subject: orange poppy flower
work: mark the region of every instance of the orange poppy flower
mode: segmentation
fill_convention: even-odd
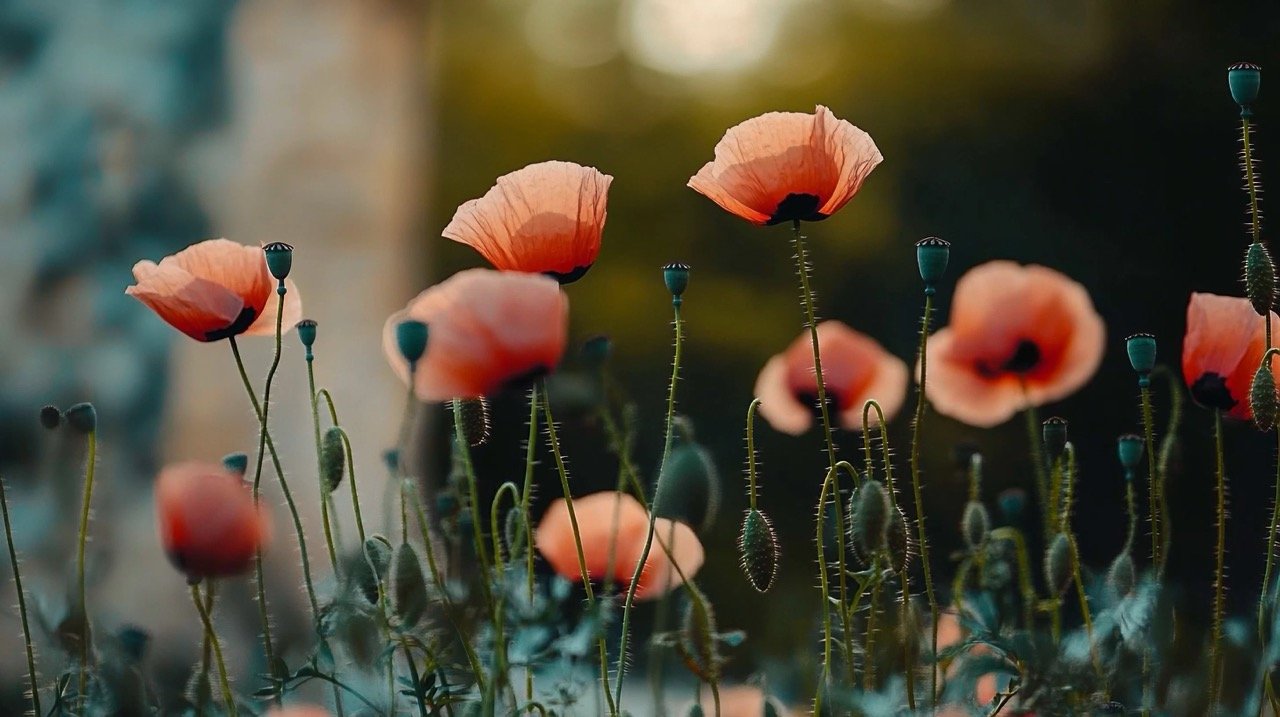
[[[1105,327],[1084,287],[1057,271],[1037,265],[1022,266],[1010,261],[993,261],[973,268],[957,281],[949,325],[929,337],[926,395],[938,412],[979,428],[999,425],[1028,405],[1037,406],[1064,398],[1083,386],[1095,374],[1104,353]]]
[[[564,284],[576,281],[588,271],[598,256],[606,215],[607,192],[613,178],[595,169],[564,161],[549,161],[531,165],[498,178],[496,184],[483,197],[462,203],[442,233],[445,237],[473,247],[498,270],[548,274]]]
[[[587,573],[592,580],[611,579],[628,586],[647,537],[649,515],[644,507],[630,494],[605,491],[577,498],[573,502]],[[655,539],[640,577],[635,598],[645,600],[659,598],[681,583],[659,541],[667,546],[685,575],[690,578],[699,570],[705,559],[704,551],[692,529],[683,523],[658,518],[655,522]],[[535,532],[536,547],[556,573],[571,581],[581,581],[581,573],[576,545],[566,502],[563,498],[554,502],[545,513]],[[612,574],[609,570],[611,550],[613,554]]]
[[[1219,409],[1230,417],[1245,420],[1253,418],[1248,395],[1253,377],[1260,366],[1265,349],[1265,324],[1246,298],[1220,296],[1207,293],[1192,293],[1187,307],[1187,327],[1183,345],[1182,360],[1183,376],[1194,400],[1203,407]],[[1272,311],[1273,326],[1280,320]]]
[[[905,362],[886,352],[879,343],[838,321],[824,321],[817,328],[826,391],[838,411],[841,425],[852,431],[862,431],[863,406],[870,398],[879,402],[887,420],[892,418],[904,403],[908,382],[908,370]],[[755,395],[762,400],[758,411],[775,430],[798,436],[812,427],[817,401],[817,386],[810,334],[806,331],[783,352],[772,357],[761,370],[755,386]],[[873,410],[871,417],[874,426],[876,418]]]
[[[156,263],[148,260],[138,261],[132,269],[136,284],[126,288],[125,293],[143,302],[167,323],[198,341],[210,342],[238,335],[274,335],[279,297],[276,292],[277,283],[268,270],[262,248],[243,245],[224,239],[211,239],[194,244]],[[286,331],[302,319],[301,300],[292,280],[287,280],[282,329]]]
[[[728,130],[715,148],[715,158],[700,169],[688,182],[688,186],[703,194],[729,212],[758,225],[770,225],[792,221],[819,221],[835,213],[857,193],[868,175],[884,159],[869,134],[846,121],[837,119],[828,108],[819,105],[813,114],[790,112],[771,112],[745,121]]]
[[[563,355],[567,337],[568,299],[555,280],[535,274],[505,273],[481,268],[462,271],[416,296],[405,309],[390,316],[384,327],[384,351],[395,372],[407,383],[410,375],[409,366],[398,349],[395,335],[396,325],[410,318],[429,325],[429,337],[425,355],[419,360],[414,377],[414,391],[424,402],[488,396],[507,386],[527,381],[555,370]]]
[[[172,465],[162,470],[155,484],[158,531],[162,546],[175,566],[193,579],[241,574],[250,567],[256,551],[263,547],[269,538],[270,527],[265,514],[254,502],[250,488],[242,479],[219,464],[191,462]]]

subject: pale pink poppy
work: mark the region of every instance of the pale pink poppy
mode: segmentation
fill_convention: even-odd
[[[173,327],[198,341],[210,342],[238,335],[274,335],[279,298],[276,292],[277,283],[268,270],[262,248],[242,245],[225,239],[211,239],[192,245],[156,263],[148,260],[138,261],[132,269],[136,284],[126,288],[126,294],[137,298]],[[286,280],[286,292],[282,322],[282,332],[292,328],[302,317],[301,301],[296,287],[291,280]]]
[[[926,397],[938,412],[973,426],[990,427],[1002,423],[1022,409],[1063,399],[1081,388],[1096,373],[1104,352],[1105,326],[1083,285],[1054,270],[1036,265],[1022,266],[1010,261],[992,261],[971,269],[956,282],[949,325],[929,337]]]
[[[879,403],[887,420],[892,419],[904,402],[910,374],[905,363],[887,352],[879,343],[838,321],[825,321],[818,325],[817,330],[826,391],[837,412],[840,424],[852,431],[863,431],[863,409],[866,401],[873,399]],[[782,353],[771,358],[760,372],[755,387],[755,394],[761,401],[759,412],[775,430],[793,435],[800,435],[812,427],[817,399],[817,385],[810,332],[805,331]],[[873,410],[870,415],[873,426],[878,419]]]
[[[419,360],[414,376],[414,391],[425,402],[485,396],[554,371],[563,356],[568,328],[568,299],[555,280],[539,275],[472,269],[461,272],[417,295],[406,308],[389,317],[384,327],[384,351],[391,366],[406,384],[410,376],[409,365],[399,351],[395,336],[397,324],[410,318],[427,324],[429,336],[425,355]]]
[[[192,578],[215,577],[237,575],[248,570],[257,551],[263,548],[271,533],[266,515],[254,501],[250,486],[238,475],[215,463],[188,462],[168,466],[162,470],[155,484],[158,536],[166,553],[177,568]]]
[[[586,273],[598,257],[606,215],[607,192],[613,178],[595,169],[564,161],[549,161],[528,166],[498,178],[496,184],[481,198],[468,201],[460,206],[443,232],[443,236],[474,248],[498,270],[548,274],[562,283],[575,281]]]
[[[846,121],[837,119],[827,107],[818,105],[814,113],[772,112],[747,120],[729,129],[716,146],[714,160],[703,166],[688,182],[688,186],[703,194],[729,212],[758,225],[769,225],[791,221],[817,221],[827,218],[846,204],[860,189],[865,179],[883,158],[870,135]]]
[[[1249,393],[1253,377],[1261,364],[1266,349],[1265,322],[1254,310],[1248,299],[1192,292],[1187,309],[1187,324],[1182,353],[1182,368],[1185,381],[1194,400],[1202,406],[1222,410],[1228,416],[1243,420],[1252,419]],[[1272,311],[1271,318],[1273,326],[1280,326],[1280,318]]]

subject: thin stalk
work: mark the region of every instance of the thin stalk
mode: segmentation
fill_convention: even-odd
[[[1273,600],[1272,573],[1277,539],[1280,528],[1280,458],[1278,458],[1273,501],[1273,509],[1269,530],[1264,574],[1260,591],[1257,615],[1257,627],[1260,644],[1265,646],[1269,642],[1266,621],[1266,606]],[[1274,694],[1270,670],[1263,668],[1264,693],[1269,697]],[[1277,431],[1277,439],[1280,443],[1280,431]],[[1276,454],[1280,457],[1280,444]]]
[[[83,704],[86,694],[91,635],[87,604],[87,597],[85,573],[85,550],[88,532],[91,503],[96,467],[97,428],[87,433],[87,454],[83,497],[78,539],[76,566],[80,617],[83,621],[80,639],[80,663],[78,669],[78,690],[77,697]]]
[[[1034,588],[1026,543],[1024,536],[1018,529],[1009,526],[1005,526],[991,530],[990,540],[1008,540],[1014,544],[1017,564],[1020,589],[1022,597],[1025,625],[1029,630],[1034,628],[1034,610],[1038,599]]]
[[[1052,537],[1054,526],[1051,518],[1052,512],[1050,507],[1051,499],[1043,452],[1041,445],[1041,434],[1042,430],[1037,411],[1027,398],[1027,405],[1024,411],[1030,451],[1036,479],[1036,486],[1041,509],[1045,538]]]
[[[1077,466],[1074,445],[1068,444],[1066,448],[1065,471],[1065,479],[1063,485],[1064,496],[1061,505],[1061,528],[1069,541],[1071,562],[1076,590],[1092,661],[1095,672],[1100,681],[1105,681],[1101,659],[1094,639],[1092,618],[1083,581],[1076,538],[1071,526],[1071,513],[1073,505],[1074,489],[1077,477]],[[1132,492],[1130,481],[1130,493]]]
[[[306,355],[306,360],[310,400],[312,413],[315,445],[317,458],[318,475],[322,475],[322,441],[320,427],[319,408],[315,384],[312,349],[307,346]],[[337,575],[339,568],[330,521],[328,505],[329,488],[321,483],[320,488],[320,505],[327,550],[331,561],[331,567]]]
[[[414,414],[417,404],[414,389],[415,381],[414,376],[416,365],[410,367],[409,388],[407,392],[404,411],[397,444],[400,456],[398,463],[398,471],[402,484],[399,499],[401,519],[401,528],[402,542],[408,543],[408,519],[407,499],[405,493],[408,488],[403,484],[410,480],[406,466],[408,462],[408,446]],[[455,402],[453,408],[455,414],[460,419],[460,404]],[[459,431],[459,440],[467,440],[463,432]],[[418,489],[414,485],[413,490]]]
[[[1161,550],[1163,544],[1161,536],[1162,530],[1159,494],[1160,489],[1156,467],[1156,454],[1154,444],[1154,422],[1150,386],[1140,386],[1143,429],[1148,463],[1149,516],[1151,536],[1151,554],[1152,564],[1158,568],[1163,565],[1163,556]]]
[[[200,677],[198,683],[199,692],[198,696],[197,713],[199,717],[203,716],[207,698],[208,677],[212,658],[211,650],[212,648],[211,641],[207,632],[202,631],[202,637],[200,671]],[[211,579],[206,581],[204,595],[204,610],[212,616],[215,599],[215,589],[216,581]]]
[[[190,588],[192,599],[200,616],[206,636],[212,646],[218,669],[224,703],[232,717],[237,717],[236,703],[231,690],[222,650],[210,617],[201,600],[197,585],[193,584]]]
[[[402,641],[401,645],[404,657],[407,663],[411,678],[415,688],[415,693],[418,709],[419,717],[429,717],[420,692],[417,691],[420,684],[420,675],[415,662],[411,651],[406,643]]]
[[[877,577],[873,583],[869,603],[869,609],[864,640],[865,649],[864,680],[864,691],[869,693],[874,691],[876,683],[875,658],[875,640],[877,628],[877,620],[880,592],[883,581]],[[874,569],[878,569],[878,560],[872,564]]]
[[[482,526],[484,525],[480,512],[478,482],[472,461],[464,427],[460,402],[456,400],[451,404],[454,422],[454,438],[456,447],[461,457],[468,485],[470,508],[475,529],[473,535],[474,544],[482,578],[481,583],[488,602],[488,582],[490,559],[487,548],[484,542]]]
[[[29,624],[25,592],[22,585],[19,563],[14,542],[11,522],[3,480],[0,478],[0,510],[3,516],[8,551],[18,598],[19,611],[21,619],[31,695],[30,695],[35,716],[39,717],[43,714],[40,703],[38,678],[36,670],[34,651]]]
[[[534,572],[534,541],[530,510],[532,495],[538,423],[538,391],[536,383],[530,390],[529,395],[530,411],[528,436],[526,442],[525,475],[520,500],[526,539],[526,586],[529,602],[533,603],[535,587]],[[525,689],[527,702],[533,702],[533,666],[527,666],[525,670]]]
[[[932,294],[926,293],[918,349],[918,358],[920,366],[920,377],[917,387],[917,400],[912,425],[912,436],[910,450],[910,463],[913,497],[915,505],[918,540],[926,591],[926,595],[931,617],[931,654],[935,660],[938,653],[939,623],[940,614],[932,579],[926,524],[926,518],[922,495],[919,453],[920,445],[920,431],[926,402],[925,391],[927,376],[927,343],[931,321],[932,307]],[[938,670],[931,670],[931,705],[935,710],[938,705]]]
[[[835,448],[820,353],[814,298],[810,283],[810,271],[804,237],[800,231],[800,223],[798,219],[793,224],[792,242],[795,249],[795,257],[805,315],[806,326],[809,331],[811,340],[818,399],[825,444],[830,470],[835,471]]]
[[[836,469],[832,469],[828,473],[822,485],[818,502],[815,536],[815,543],[817,552],[819,579],[819,586],[824,596],[829,594],[829,585],[824,544],[825,512],[828,499],[828,493],[836,479]],[[823,625],[823,651],[822,672],[815,693],[813,715],[822,715],[822,697],[830,679],[830,668],[832,639],[832,628],[830,611],[824,607],[822,611]]]
[[[1214,410],[1214,435],[1216,462],[1215,478],[1216,484],[1216,500],[1217,538],[1210,656],[1211,666],[1209,693],[1209,707],[1211,712],[1216,711],[1218,704],[1222,666],[1221,644],[1222,640],[1225,593],[1225,533],[1226,511],[1226,481],[1221,410]]]

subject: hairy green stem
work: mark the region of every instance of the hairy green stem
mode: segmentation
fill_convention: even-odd
[[[323,455],[318,402],[315,384],[312,349],[307,346],[306,353],[306,360],[309,391],[313,422],[314,436],[317,459],[318,476],[323,476]],[[328,488],[321,478],[319,495],[322,520],[327,550],[335,576],[338,572],[339,568],[330,521],[327,498],[329,494]]]
[[[526,540],[526,586],[528,600],[533,603],[535,587],[534,570],[534,541],[531,517],[531,508],[538,425],[538,388],[536,384],[529,391],[530,410],[528,435],[526,441],[525,473],[520,500],[520,505]],[[527,702],[533,702],[533,680],[534,674],[532,666],[525,666],[525,689]]]
[[[818,502],[815,535],[820,589],[824,596],[829,595],[829,584],[825,551],[825,513],[829,494],[836,480],[837,469],[833,468],[827,474],[822,485]],[[813,715],[823,715],[822,709],[823,695],[830,681],[830,668],[832,639],[832,628],[830,610],[824,607],[822,611],[823,627],[823,655],[821,675],[815,693]],[[846,640],[850,639],[846,634]]]
[[[360,544],[363,545],[366,537],[358,495],[352,446],[348,435],[341,426],[332,397],[326,389],[321,389],[318,394],[325,399],[328,407],[332,425],[339,429],[339,434],[343,442],[345,451],[348,481]]]
[[[1077,542],[1071,526],[1071,517],[1077,473],[1076,453],[1073,445],[1068,443],[1066,447],[1065,466],[1065,479],[1063,483],[1064,496],[1061,505],[1061,529],[1067,536],[1069,541],[1071,564],[1078,599],[1084,625],[1092,663],[1096,674],[1100,681],[1106,681],[1098,648],[1094,640],[1092,616],[1084,586]]]
[[[18,558],[14,541],[4,482],[0,478],[0,510],[3,516],[8,551],[18,598],[18,603],[23,633],[25,653],[27,663],[32,705],[36,716],[41,717],[43,713],[41,708],[38,679],[29,623],[25,592],[23,588]]]
[[[85,572],[85,551],[87,539],[96,466],[97,431],[95,427],[87,433],[87,453],[83,496],[78,538],[76,561],[78,596],[78,608],[82,622],[79,643],[80,652],[78,670],[78,690],[77,697],[83,709],[86,693],[91,637],[90,623],[87,606],[87,596]]]
[[[218,669],[220,682],[224,703],[232,717],[236,717],[237,711],[235,700],[231,690],[222,650],[209,614],[201,600],[197,585],[193,584],[190,588],[192,599],[200,616],[206,636],[212,646]]]
[[[1212,624],[1210,661],[1211,665],[1209,693],[1209,708],[1211,713],[1217,710],[1219,696],[1222,666],[1222,640],[1225,594],[1225,534],[1226,512],[1226,481],[1221,410],[1214,410],[1214,438],[1216,462],[1215,478],[1216,486],[1216,508],[1217,534],[1214,589],[1212,612]]]
[[[919,453],[920,449],[920,431],[926,402],[925,391],[927,376],[927,343],[931,321],[932,307],[932,294],[926,294],[925,298],[918,350],[920,376],[917,386],[917,400],[912,425],[912,436],[910,450],[910,463],[913,497],[915,505],[918,540],[926,591],[926,595],[931,617],[931,655],[937,660],[940,615],[932,578],[926,524],[926,518],[922,495]],[[936,709],[938,702],[938,670],[931,670],[931,705]]]
[[[1154,422],[1150,386],[1140,386],[1141,408],[1145,445],[1148,461],[1148,481],[1149,517],[1151,536],[1151,556],[1152,564],[1158,570],[1163,563],[1161,535],[1162,531],[1159,493],[1160,489],[1156,467],[1156,454],[1154,444]]]

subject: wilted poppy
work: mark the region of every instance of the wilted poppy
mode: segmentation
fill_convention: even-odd
[[[439,401],[486,396],[553,371],[562,358],[567,337],[568,299],[555,280],[539,275],[474,269],[462,271],[416,296],[405,309],[393,314],[384,326],[384,351],[392,367],[407,384],[411,371],[396,342],[396,325],[410,318],[427,324],[429,336],[425,355],[418,361],[414,377],[414,391],[422,401]]]
[[[649,516],[644,507],[630,494],[606,491],[573,499],[573,504],[588,576],[594,580],[610,579],[628,586],[645,544],[649,526]],[[666,545],[686,577],[692,577],[700,568],[705,558],[703,549],[692,529],[682,523],[659,518],[655,522],[655,537],[637,587],[636,598],[642,600],[660,597],[681,583],[662,545]],[[535,538],[537,548],[556,573],[569,580],[581,581],[581,573],[576,545],[566,502],[560,498],[548,508],[537,528]],[[612,573],[609,568],[611,550],[613,554]]]
[[[885,351],[879,343],[838,321],[824,321],[817,328],[825,386],[829,400],[838,412],[841,425],[850,430],[862,431],[863,408],[867,400],[874,399],[880,404],[887,420],[892,418],[903,404],[908,384],[908,369],[903,361]],[[755,386],[755,395],[762,400],[758,411],[775,430],[794,435],[803,434],[814,423],[814,410],[817,405],[817,385],[810,332],[805,331],[782,353],[772,357],[761,370]],[[874,425],[876,414],[869,414]]]
[[[1242,420],[1252,419],[1252,413],[1248,396],[1253,376],[1261,364],[1266,342],[1264,320],[1254,310],[1248,299],[1192,292],[1187,309],[1187,325],[1182,354],[1183,375],[1193,399],[1202,406],[1222,410],[1225,415]],[[1280,325],[1280,319],[1272,312],[1272,325]]]
[[[279,298],[276,292],[277,281],[270,275],[262,247],[242,245],[225,239],[211,239],[192,245],[156,263],[148,260],[138,261],[132,269],[136,284],[126,288],[125,293],[140,300],[170,325],[198,341],[209,342],[239,335],[274,335]],[[302,318],[301,300],[292,280],[286,280],[286,292],[281,330],[286,331]]]
[[[528,166],[499,178],[494,186],[481,198],[468,201],[460,206],[443,232],[443,236],[473,247],[498,270],[548,274],[562,283],[575,281],[586,273],[598,257],[606,214],[607,191],[613,178],[595,169],[564,161],[549,161]]]
[[[158,532],[163,548],[176,567],[194,579],[232,575],[244,572],[251,566],[255,554],[269,538],[269,525],[265,515],[255,503],[250,487],[237,475],[230,472],[220,464],[189,462],[169,466],[162,470],[155,484]]]
[[[1057,271],[1037,265],[1022,266],[1010,261],[992,261],[974,268],[957,280],[949,324],[928,339],[926,396],[938,412],[974,426],[989,427],[1000,424],[1028,405],[1037,406],[1064,398],[1083,386],[1095,373],[1103,356],[1105,327],[1084,287]]]
[[[828,108],[818,105],[814,113],[772,112],[747,120],[729,129],[715,148],[715,158],[700,169],[688,182],[688,186],[703,194],[729,212],[758,225],[770,225],[791,221],[818,221],[826,218],[841,208],[858,192],[867,176],[884,159],[870,135],[846,121],[837,119]]]

